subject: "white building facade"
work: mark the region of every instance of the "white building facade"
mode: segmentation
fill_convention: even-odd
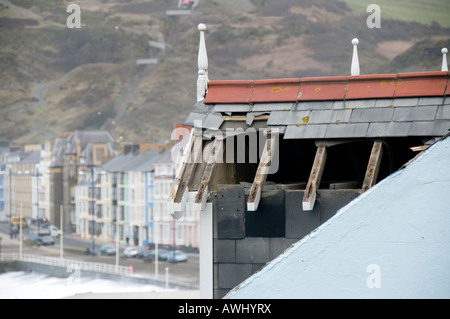
[[[191,205],[187,205],[185,214],[183,218],[175,221],[171,215],[170,206],[168,201],[175,174],[176,166],[172,159],[170,151],[160,152],[153,150],[141,154],[135,150],[117,156],[101,166],[94,168],[94,184],[95,192],[94,199],[92,199],[92,179],[91,174],[81,173],[75,195],[77,224],[76,229],[81,238],[92,239],[92,227],[94,227],[94,239],[106,242],[116,242],[118,234],[119,242],[134,246],[144,246],[157,244],[168,247],[175,245],[179,247],[199,248],[199,213],[195,214]],[[92,214],[92,201],[94,201],[94,214]],[[119,234],[115,233],[118,228]]]

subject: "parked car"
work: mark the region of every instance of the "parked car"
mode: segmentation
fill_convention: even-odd
[[[138,248],[136,247],[127,247],[126,249],[125,247],[124,254],[123,252],[124,257],[129,258],[134,258],[136,257],[138,252]]]
[[[188,259],[186,254],[179,250],[174,250],[176,251],[170,251],[167,257],[167,261],[171,263],[186,262],[187,260]]]
[[[167,256],[169,252],[168,250],[164,249],[158,249],[158,259],[159,261],[163,261],[167,260]],[[156,259],[156,250],[152,250],[151,254],[154,259],[155,261]]]
[[[39,230],[39,234],[42,235],[48,235],[54,237],[58,237],[60,236],[62,232],[56,227],[52,225],[48,226],[50,227],[46,227]]]
[[[6,216],[0,216],[0,223],[8,223],[10,222],[10,218]]]
[[[100,249],[101,255],[111,256],[116,254],[116,247],[114,245],[110,244],[104,244],[106,245],[102,245]]]
[[[31,234],[28,238],[28,243],[30,244],[47,245],[51,245],[55,244],[53,237],[49,236],[44,236],[36,234]]]
[[[136,258],[141,259],[145,262],[150,262],[154,260],[154,258],[152,252],[149,250],[143,249],[139,249],[137,253]]]
[[[39,238],[41,242],[41,244],[46,245],[54,245],[55,243],[55,242],[52,236],[40,236]]]

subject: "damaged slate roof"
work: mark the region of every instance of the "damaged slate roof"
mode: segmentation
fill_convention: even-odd
[[[222,129],[224,122],[240,120],[251,126],[257,121],[264,121],[266,128],[278,128],[286,139],[376,138],[381,137],[421,136],[438,137],[447,134],[450,127],[450,103],[449,72],[445,71],[391,74],[326,77],[246,81],[209,81],[208,90],[204,100],[196,103],[183,124],[191,126],[201,123],[203,129]]]

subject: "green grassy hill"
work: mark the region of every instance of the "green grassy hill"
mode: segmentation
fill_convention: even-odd
[[[354,0],[253,0],[237,1],[201,0],[190,15],[168,16],[165,10],[177,10],[178,0],[78,0],[81,10],[82,29],[68,29],[65,24],[69,14],[66,9],[70,1],[24,0],[0,0],[0,140],[11,140],[19,143],[40,142],[65,132],[80,129],[109,129],[117,139],[122,136],[124,140],[156,142],[169,139],[174,123],[183,121],[196,99],[198,36],[197,24],[207,23],[206,41],[209,58],[209,79],[249,79],[339,75],[349,75],[352,50],[351,39],[357,36],[360,40],[359,51],[362,74],[430,70],[439,70],[441,62],[440,49],[444,46],[450,47],[450,11],[448,2],[444,0],[418,1],[393,0],[381,2],[381,29],[367,29],[366,3]],[[158,58],[158,65],[136,66],[136,59]],[[163,51],[149,46],[149,40],[167,43],[167,49]]]
[[[450,2],[447,0],[398,0],[394,1],[390,0],[377,0],[376,4],[380,6],[382,18],[410,22],[416,22],[424,24],[428,24],[437,23],[444,27],[450,27],[450,19],[449,15],[450,11]],[[365,12],[368,5],[376,2],[372,0],[344,0],[352,10],[354,12]]]

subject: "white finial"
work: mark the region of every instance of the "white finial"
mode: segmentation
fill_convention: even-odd
[[[441,71],[448,71],[448,68],[447,59],[446,55],[448,51],[447,48],[443,48],[441,51],[442,55],[443,53],[443,57]]]
[[[352,41],[353,47],[353,54],[351,68],[351,75],[360,75],[359,59],[358,58],[357,46],[359,42],[360,41],[356,38],[355,37]]]
[[[198,29],[200,32],[200,38],[198,58],[198,66],[199,72],[198,70],[197,91],[197,101],[203,100],[207,91],[208,87],[208,60],[206,48],[204,31],[206,30],[206,24],[199,24]]]

